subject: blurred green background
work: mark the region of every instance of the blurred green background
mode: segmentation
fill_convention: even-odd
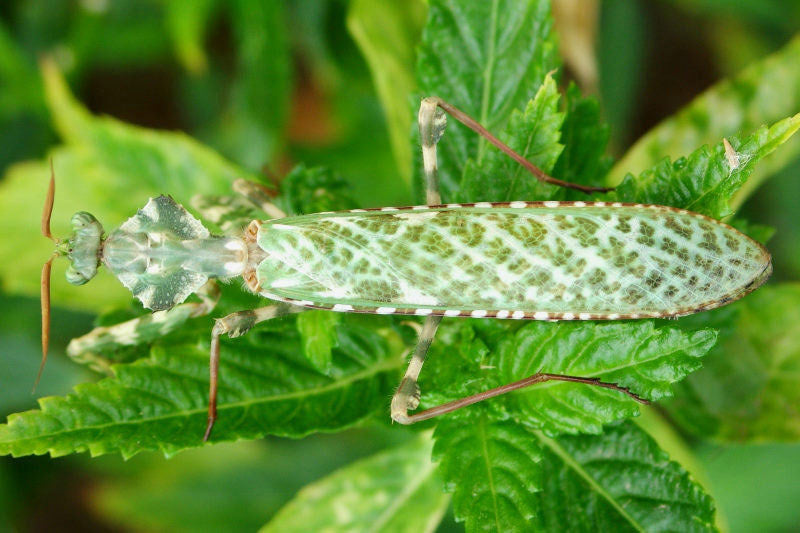
[[[351,183],[350,194],[364,205],[402,204],[411,201],[408,177],[415,152],[406,135],[390,134],[368,62],[383,59],[362,53],[358,43],[367,32],[383,32],[405,65],[413,65],[413,47],[426,16],[424,2],[376,0],[382,17],[366,25],[369,0],[290,1],[7,0],[0,4],[0,177],[22,161],[46,158],[59,139],[48,109],[38,62],[46,55],[61,69],[77,99],[92,111],[151,128],[185,131],[254,173],[276,181],[296,163],[328,166]],[[382,429],[365,429],[332,436],[317,436],[298,443],[272,439],[185,452],[170,460],[157,455],[141,455],[126,463],[114,455],[93,460],[87,457],[0,459],[0,527],[12,531],[75,530],[89,531],[250,530],[261,525],[304,484],[398,438]],[[714,83],[783,46],[800,28],[800,3],[775,0],[608,0],[555,1],[556,25],[567,67],[565,79],[575,79],[585,92],[598,95],[612,129],[612,153],[618,157],[642,134]],[[719,446],[690,442],[696,449],[719,507],[733,531],[788,531],[800,528],[800,445]],[[9,270],[0,267],[0,410],[5,414],[36,406],[30,389],[39,359],[39,302],[33,293],[10,289]],[[778,228],[769,246],[775,257],[775,280],[800,280],[800,159],[769,179],[743,207],[747,219]],[[54,311],[53,354],[37,395],[65,394],[74,384],[90,379],[89,373],[62,356],[67,340],[90,329],[94,316],[88,312],[59,308]],[[411,101],[401,101],[385,112],[405,114]],[[447,519],[440,529],[460,529]],[[40,273],[28,272],[34,286]],[[413,79],[401,79],[412,92]]]

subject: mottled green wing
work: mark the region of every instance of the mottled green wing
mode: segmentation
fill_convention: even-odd
[[[256,271],[263,296],[345,311],[485,316],[545,319],[605,319],[676,316],[715,307],[744,295],[765,280],[770,270],[770,256],[759,244],[726,225],[698,214],[666,207],[579,202],[511,203],[495,204],[485,203],[437,208],[422,207],[311,215],[264,222],[257,241],[268,254]]]

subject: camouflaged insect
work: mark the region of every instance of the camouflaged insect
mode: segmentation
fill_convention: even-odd
[[[168,313],[211,280],[242,277],[248,290],[281,304],[219,318],[212,332],[212,366],[208,434],[214,421],[220,334],[240,335],[258,322],[306,308],[381,314],[429,315],[407,373],[393,401],[392,417],[408,424],[497,394],[491,391],[410,416],[406,412],[417,407],[419,396],[416,380],[440,316],[548,320],[606,320],[680,316],[714,308],[739,298],[763,284],[771,272],[770,254],[761,245],[728,225],[699,214],[664,206],[597,202],[510,202],[389,207],[251,221],[241,235],[213,236],[201,223],[167,195],[151,199],[138,213],[104,238],[101,225],[87,212],[74,215],[75,235],[58,249],[72,261],[67,280],[80,285],[92,277],[102,263],[149,309]],[[437,203],[435,146],[445,125],[441,108],[453,114],[455,108],[437,99],[425,99],[419,114],[429,203]],[[135,343],[137,321],[110,328],[101,328],[70,345],[72,353],[86,352],[111,338]],[[641,399],[628,390],[590,378],[536,374],[547,379],[578,381],[615,389]],[[265,210],[276,208],[258,196],[258,186],[238,183],[242,192]],[[169,314],[155,314],[148,322],[173,327]],[[210,312],[214,298],[196,313]]]
[[[309,215],[253,224],[250,237],[259,250],[256,260],[244,267],[251,290],[269,298],[315,308],[372,313],[575,320],[656,317],[676,317],[721,305],[748,293],[769,275],[769,255],[761,245],[728,226],[705,216],[669,207],[596,202],[512,202],[380,209]]]

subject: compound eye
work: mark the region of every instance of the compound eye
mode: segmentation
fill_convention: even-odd
[[[84,228],[97,221],[94,216],[86,212],[78,212],[73,215],[71,219],[71,223],[74,229],[76,230]]]
[[[66,278],[69,283],[75,285],[82,285],[88,282],[90,280],[82,275],[79,271],[74,268],[71,264],[66,271]]]

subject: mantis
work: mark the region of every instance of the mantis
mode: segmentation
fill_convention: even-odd
[[[766,281],[771,273],[771,256],[763,246],[724,223],[696,213],[664,206],[597,201],[442,204],[438,188],[436,147],[445,130],[447,114],[471,128],[529,170],[536,179],[588,193],[610,190],[567,183],[547,175],[483,128],[478,122],[441,98],[423,98],[418,115],[426,190],[426,205],[364,209],[286,217],[258,184],[238,179],[233,185],[241,200],[273,218],[249,221],[245,229],[222,236],[212,235],[199,220],[168,196],[153,198],[131,218],[107,235],[95,217],[82,211],[72,216],[73,236],[57,241],[49,231],[55,191],[53,172],[42,218],[42,234],[56,242],[54,253],[42,269],[42,371],[47,357],[50,320],[50,267],[56,256],[68,257],[67,281],[77,285],[88,282],[104,264],[152,314],[120,324],[96,329],[70,343],[68,353],[73,356],[114,346],[136,344],[150,337],[174,330],[190,318],[211,313],[220,297],[215,280],[242,279],[246,289],[274,302],[268,306],[236,312],[215,320],[211,333],[208,416],[203,440],[209,440],[216,418],[221,336],[238,337],[263,321],[315,308],[339,312],[425,316],[407,371],[391,401],[391,419],[403,424],[418,422],[501,394],[546,381],[570,381],[610,389],[645,404],[647,400],[624,387],[589,376],[582,377],[538,372],[528,378],[415,413],[421,396],[417,380],[442,317],[544,320],[623,320],[645,318],[674,318],[722,306],[748,294]],[[219,221],[219,212],[196,205],[211,221]],[[201,302],[183,302],[191,294],[196,294]]]

